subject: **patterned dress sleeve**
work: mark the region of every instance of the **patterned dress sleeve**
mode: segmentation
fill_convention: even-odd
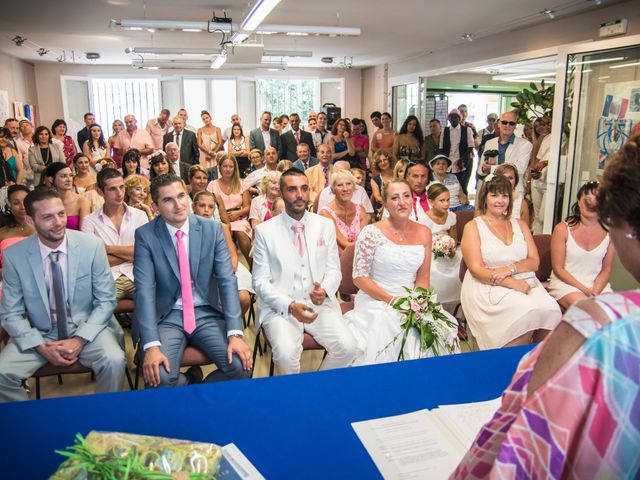
[[[368,277],[371,269],[376,248],[382,241],[382,234],[374,225],[367,225],[361,232],[357,239],[355,248],[352,278],[363,277]]]

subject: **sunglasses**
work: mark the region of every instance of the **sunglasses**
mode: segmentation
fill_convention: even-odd
[[[516,126],[517,124],[517,122],[513,121],[509,121],[501,120],[500,122],[501,124],[507,126],[505,125]]]

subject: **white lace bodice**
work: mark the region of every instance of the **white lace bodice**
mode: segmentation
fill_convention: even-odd
[[[368,225],[361,232],[356,242],[353,269],[353,277],[368,277],[375,281],[381,288],[393,295],[401,295],[406,294],[402,287],[414,288],[417,271],[423,263],[425,250],[423,245],[398,245],[387,239],[375,225]]]

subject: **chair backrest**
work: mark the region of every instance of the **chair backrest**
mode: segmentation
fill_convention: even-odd
[[[340,258],[342,278],[338,291],[343,294],[348,295],[352,295],[357,293],[358,289],[353,282],[353,278],[352,273],[353,267],[354,253],[355,249],[354,245],[349,245],[344,250]]]
[[[533,235],[534,241],[537,249],[540,261],[538,269],[535,276],[542,282],[548,281],[552,272],[551,255],[551,235],[547,234]]]
[[[465,226],[468,222],[474,218],[474,211],[463,211],[459,212],[456,212],[456,228],[457,238],[458,242],[461,242]]]

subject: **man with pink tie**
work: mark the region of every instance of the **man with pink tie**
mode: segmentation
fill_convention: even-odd
[[[189,214],[189,199],[183,180],[172,174],[165,174],[155,178],[151,186],[151,196],[158,215],[155,220],[137,229],[135,237],[134,262],[134,276],[136,285],[134,339],[139,337],[143,353],[143,374],[147,387],[182,385],[198,381],[201,373],[191,369],[185,376],[179,372],[180,361],[187,344],[196,347],[208,356],[219,368],[206,378],[206,382],[248,378],[252,375],[252,354],[243,339],[241,312],[237,284],[222,228],[218,222]]]

